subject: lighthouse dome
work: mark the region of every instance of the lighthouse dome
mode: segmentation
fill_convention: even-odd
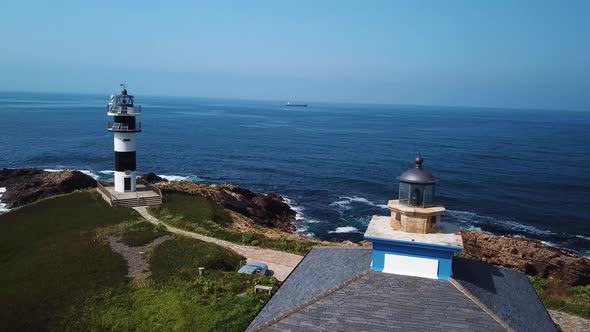
[[[405,172],[397,178],[401,182],[415,184],[435,184],[439,180],[429,172],[423,169],[422,166],[424,160],[422,156],[418,155],[416,158],[416,167]]]

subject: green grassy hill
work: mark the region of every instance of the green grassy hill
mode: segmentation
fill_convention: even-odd
[[[155,248],[148,256],[152,273],[143,275],[140,281],[132,283],[127,276],[127,264],[123,257],[113,252],[104,240],[105,230],[115,229],[128,245],[144,244],[161,235],[162,231],[138,221],[139,217],[132,209],[111,208],[96,192],[78,192],[41,201],[0,215],[0,304],[0,330],[51,330],[55,329],[86,330],[196,330],[242,331],[261,308],[267,296],[251,293],[254,283],[273,284],[276,280],[264,277],[252,277],[235,273],[243,257],[215,245],[194,240],[174,237]],[[208,275],[198,277],[198,266],[207,266]]]

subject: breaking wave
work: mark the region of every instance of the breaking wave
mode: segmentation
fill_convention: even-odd
[[[76,170],[91,177],[96,180],[97,180],[101,177],[95,173],[92,172],[92,171],[85,169],[74,169]],[[43,169],[43,171],[50,172],[61,172],[67,169],[56,169],[46,168],[48,169]]]
[[[195,175],[182,176],[180,175],[162,175],[158,174],[158,176],[165,179],[169,181],[182,181],[199,182],[203,181],[202,179]]]
[[[4,187],[0,187],[0,212],[5,212],[10,210],[7,207],[6,209],[6,204],[1,202],[2,194],[6,192],[6,188]]]
[[[483,216],[473,212],[451,210],[447,210],[446,213],[451,219],[466,225],[468,227],[473,227],[478,228],[478,225],[494,226],[502,229],[507,232],[516,231],[543,236],[557,235],[557,233],[544,229],[529,225],[524,225],[512,220],[497,219],[489,216]]]
[[[342,227],[337,227],[335,230],[327,232],[331,234],[336,233],[340,234],[341,233],[360,233],[360,232],[356,227],[350,226],[346,226]]]
[[[304,213],[305,208],[296,204],[293,200],[287,197],[283,196],[284,201],[288,204],[290,208],[296,212],[295,222],[293,224],[296,228],[295,234],[299,234],[312,239],[316,238],[316,234],[310,230],[309,224],[316,224],[323,223],[323,220],[313,219],[307,219]]]
[[[349,210],[353,208],[352,204],[355,203],[363,204],[384,209],[388,209],[387,204],[376,204],[365,198],[356,196],[341,196],[338,201],[332,202],[330,205],[338,208],[339,210],[344,211]]]

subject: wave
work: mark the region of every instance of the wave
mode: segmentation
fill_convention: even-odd
[[[6,188],[4,187],[0,187],[0,213],[3,212],[10,211],[8,210],[10,209],[6,208],[6,204],[1,202],[2,194],[6,192]]]
[[[305,217],[303,212],[305,209],[304,207],[300,206],[299,206],[292,200],[284,196],[283,197],[284,201],[288,204],[290,208],[296,212],[296,218],[295,216],[296,221],[301,221],[305,220]]]
[[[475,225],[487,225],[499,227],[509,232],[512,231],[517,231],[544,236],[557,235],[557,233],[549,230],[537,228],[537,227],[529,225],[525,225],[512,220],[497,219],[489,216],[483,216],[473,212],[450,210],[446,210],[447,214],[452,218],[461,223]]]
[[[202,179],[195,175],[181,176],[183,175],[162,175],[158,174],[158,176],[169,181],[182,181],[199,182],[203,181]]]
[[[100,171],[97,173],[108,175],[114,175],[115,171],[111,170],[102,170],[104,171]]]
[[[78,171],[91,177],[96,180],[97,180],[101,177],[95,173],[92,172],[92,171],[85,169],[75,169]],[[45,168],[47,169],[43,169],[43,171],[50,172],[61,172],[67,169],[57,169]]]
[[[290,208],[296,212],[296,220],[293,224],[296,228],[295,233],[306,237],[312,239],[316,239],[316,233],[309,231],[309,224],[315,224],[324,223],[324,221],[316,219],[307,219],[304,213],[305,208],[296,204],[293,200],[287,197],[283,196],[284,201],[288,204]]]
[[[337,227],[335,230],[327,232],[331,234],[336,233],[340,234],[341,233],[360,233],[360,232],[356,227],[350,226],[346,226],[342,227]]]
[[[352,203],[356,203],[365,204],[370,206],[377,207],[384,209],[388,209],[387,205],[385,204],[376,204],[365,198],[356,196],[341,196],[339,200],[331,203],[330,206],[335,206],[339,208],[341,210],[348,210],[352,209]]]
[[[590,237],[581,235],[574,235],[574,237],[578,238],[583,240],[590,241]]]

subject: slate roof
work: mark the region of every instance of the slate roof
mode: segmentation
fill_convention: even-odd
[[[454,282],[374,272],[370,270],[372,250],[357,248],[314,248],[302,261],[250,325],[249,331],[263,326],[265,331],[489,331],[505,331],[501,324],[508,325],[516,331],[557,331],[526,277],[520,273],[482,263],[461,259],[453,260]],[[491,309],[492,315],[483,309]]]

